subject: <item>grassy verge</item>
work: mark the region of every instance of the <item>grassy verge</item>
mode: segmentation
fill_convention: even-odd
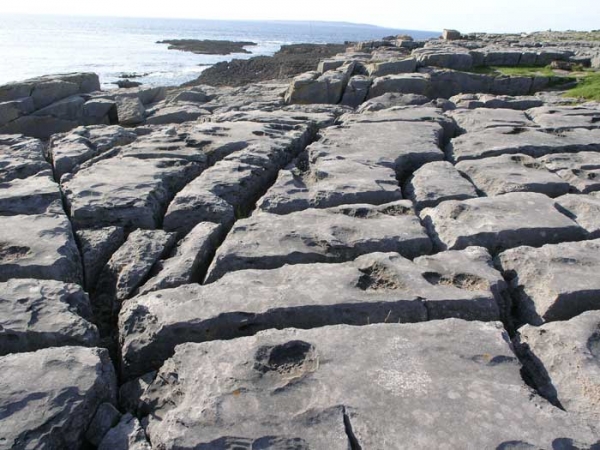
[[[548,66],[544,67],[535,67],[531,66],[511,67],[489,66],[487,67],[477,67],[472,70],[472,72],[481,74],[515,76],[544,76],[551,77],[556,75],[552,69]]]
[[[567,91],[564,95],[566,97],[571,97],[582,98],[588,100],[593,100],[600,101],[600,73],[596,72],[590,72],[580,79],[577,86]]]

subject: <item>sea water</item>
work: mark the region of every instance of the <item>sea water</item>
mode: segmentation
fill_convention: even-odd
[[[438,36],[439,32],[390,29],[357,24],[322,22],[213,21],[190,19],[166,19],[54,16],[16,15],[0,15],[0,84],[21,80],[41,75],[74,72],[98,72],[103,89],[115,87],[113,83],[124,73],[145,74],[136,80],[148,85],[178,85],[196,78],[210,65],[235,58],[245,59],[260,55],[273,55],[283,44],[304,43],[339,43],[382,38],[387,35],[410,34],[417,40]],[[259,45],[246,48],[253,54],[213,55],[200,55],[168,49],[168,45],[156,43],[166,39],[202,39],[252,41]]]

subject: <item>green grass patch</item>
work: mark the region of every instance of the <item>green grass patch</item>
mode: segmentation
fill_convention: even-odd
[[[597,72],[593,73],[590,72],[580,79],[577,86],[567,91],[564,95],[566,97],[582,98],[588,100],[593,100],[600,101],[600,73]]]

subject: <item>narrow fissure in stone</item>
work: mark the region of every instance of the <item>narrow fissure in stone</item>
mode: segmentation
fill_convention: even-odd
[[[343,406],[343,420],[346,433],[347,434],[350,447],[351,450],[362,450],[362,447],[353,431],[351,421],[345,406]]]

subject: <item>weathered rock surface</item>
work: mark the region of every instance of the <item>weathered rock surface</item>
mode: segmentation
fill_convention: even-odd
[[[523,154],[537,158],[548,154],[555,153],[590,151],[600,151],[600,130],[592,130],[580,129],[568,130],[558,134],[543,131],[533,128],[509,127],[496,127],[489,129],[465,134],[454,139],[446,149],[446,154],[456,162],[468,159],[476,159],[507,154]]]
[[[600,128],[600,110],[582,107],[568,107],[543,106],[528,110],[528,115],[540,126],[544,128],[553,130],[558,132],[570,129],[577,128],[593,129]]]
[[[47,162],[44,157],[44,145],[40,140],[17,135],[0,135],[0,182],[4,183],[17,179],[23,179],[37,174],[42,171],[50,170],[51,166]]]
[[[437,206],[441,202],[449,200],[464,200],[477,197],[477,193],[475,187],[468,180],[461,176],[460,172],[450,163],[445,161],[430,162],[417,170],[407,184],[405,190],[407,195],[413,202],[418,211],[424,208]]]
[[[341,262],[351,260],[362,254],[383,251],[393,251],[410,258],[430,253],[431,243],[413,210],[411,202],[403,200],[378,206],[363,204],[349,205],[325,209],[309,209],[282,216],[263,212],[237,222],[216,254],[207,276],[207,282],[215,281],[227,272],[252,268],[267,269],[279,267],[285,264],[304,264],[320,262]]]
[[[127,302],[120,314],[123,376],[129,378],[159,367],[172,353],[176,345],[185,342],[199,342],[216,339],[228,339],[253,334],[262,329],[291,327],[309,328],[342,323],[357,325],[382,322],[414,322],[455,317],[473,320],[497,320],[506,308],[503,297],[505,284],[500,275],[492,266],[489,254],[482,248],[471,248],[465,251],[442,253],[434,256],[417,258],[414,263],[394,253],[364,255],[352,262],[337,264],[305,264],[270,270],[246,270],[230,273],[214,283],[202,286],[190,285],[137,297]]]
[[[449,320],[415,325],[374,325],[360,328],[339,326],[306,331],[292,330],[262,332],[256,336],[236,340],[182,345],[162,369],[144,400],[147,405],[149,439],[157,446],[186,448],[230,445],[343,449],[350,448],[388,448],[391,443],[417,443],[426,448],[439,448],[446,445],[453,448],[501,448],[506,443],[517,439],[535,443],[537,447],[549,448],[556,439],[568,437],[585,442],[593,442],[595,438],[589,428],[532,393],[520,377],[518,363],[498,324]],[[465,425],[463,413],[470,417]]]
[[[593,239],[600,238],[600,196],[569,194],[556,199],[557,203],[564,212],[572,218],[583,228],[589,233],[589,237]]]
[[[70,222],[64,214],[37,214],[27,215],[0,216],[0,229],[4,230],[0,240],[0,281],[6,281],[13,278],[32,278],[52,280],[82,284],[83,278],[81,260],[72,231]]]
[[[0,370],[2,374],[0,381],[0,405],[2,412],[2,427],[0,427],[0,441],[3,447],[10,448],[80,448],[83,443],[85,433],[99,405],[105,402],[116,403],[116,379],[113,367],[106,350],[94,348],[72,347],[43,349],[35,352],[9,355],[0,357]]]
[[[123,125],[135,125],[143,123],[145,120],[145,107],[138,97],[117,97],[117,111],[119,123]]]
[[[540,392],[552,401],[558,402],[566,411],[583,415],[595,421],[600,419],[598,404],[600,396],[600,365],[598,365],[600,336],[600,310],[584,313],[567,321],[548,323],[538,327],[527,325],[519,329],[517,344],[526,346],[526,366],[532,373],[539,385]]]
[[[201,222],[209,221],[231,226],[236,217],[247,213],[276,177],[278,169],[288,164],[303,148],[316,132],[316,124],[310,120],[310,114],[306,123],[293,125],[279,123],[239,122],[212,124],[204,124],[204,128],[211,127],[218,131],[215,137],[199,134],[197,139],[204,137],[207,141],[203,149],[209,157],[217,160],[222,159],[190,183],[176,195],[166,211],[163,224],[164,228],[169,231],[176,231],[183,236]]]
[[[541,98],[534,96],[499,96],[488,94],[460,94],[449,99],[455,103],[457,108],[462,108],[473,109],[478,108],[501,109],[510,109],[523,111],[532,108],[543,106],[544,102]]]
[[[584,193],[596,192],[600,190],[600,152],[581,151],[581,152],[568,154],[554,154],[545,156],[539,159],[548,169],[555,172],[563,179],[570,184],[573,190]]]
[[[60,179],[63,174],[74,171],[77,166],[110,150],[115,147],[129,144],[136,140],[137,136],[135,132],[127,130],[119,126],[92,126],[90,127],[79,127],[67,134],[53,137],[50,143],[49,150],[57,179]]]
[[[379,97],[387,93],[398,93],[409,94],[426,95],[429,88],[430,81],[428,76],[424,74],[409,74],[389,75],[375,78],[368,94],[368,99]]]
[[[417,106],[429,103],[430,99],[423,95],[395,93],[387,93],[377,97],[375,97],[368,100],[361,104],[357,111],[360,113],[368,111],[376,111],[391,108],[397,106]]]
[[[323,131],[321,139],[307,148],[306,152],[296,161],[295,166],[280,172],[278,180],[260,201],[258,207],[262,210],[278,214],[284,214],[309,208],[324,208],[348,204],[362,203],[379,204],[402,199],[402,193],[396,178],[403,178],[427,162],[441,160],[443,155],[438,147],[445,134],[437,119],[445,125],[443,116],[431,108],[411,116],[406,110],[390,111],[386,114],[348,115],[342,117],[347,125],[329,128]],[[418,118],[425,121],[417,123]],[[365,152],[366,147],[371,151]]]
[[[533,158],[522,154],[504,154],[499,156],[473,160],[465,160],[456,164],[456,168],[470,179],[477,188],[487,196],[491,196],[514,192],[535,192],[544,194],[550,197],[557,197],[569,193],[570,185],[558,175],[547,170],[544,165]]]
[[[113,404],[107,402],[100,405],[97,410],[86,432],[86,440],[94,446],[98,446],[108,431],[119,423],[122,414],[117,410]]]
[[[201,222],[187,236],[180,241],[173,254],[167,259],[157,262],[152,271],[158,272],[140,288],[140,294],[145,294],[153,291],[177,287],[184,284],[199,282],[203,279],[211,259],[221,241],[223,233],[222,226],[211,222]]]
[[[29,352],[48,347],[56,347],[73,345],[96,346],[98,339],[98,333],[95,326],[90,323],[91,309],[87,294],[78,286],[50,280],[20,279],[12,279],[0,284],[0,356],[12,353]]]
[[[86,229],[77,231],[76,234],[82,256],[84,276],[84,285],[87,291],[92,291],[95,287],[101,272],[112,256],[121,246],[125,240],[124,229],[117,227],[108,227],[97,229]]]
[[[453,118],[462,132],[468,132],[479,131],[495,127],[534,127],[535,125],[527,116],[525,112],[511,109],[507,109],[485,108],[481,107],[476,109],[458,109],[445,113],[449,116]]]
[[[498,263],[509,280],[517,303],[517,310],[520,320],[535,325],[560,320],[568,320],[583,312],[600,308],[600,282],[597,276],[597,272],[600,265],[600,240],[587,241],[546,245],[540,248],[520,247],[506,251],[498,256]]]
[[[50,170],[42,170],[36,174],[22,179],[18,178],[7,182],[0,182],[0,215],[18,215],[23,214],[28,215],[48,213],[52,213],[63,214],[62,197],[58,186],[52,178],[52,174]]]
[[[116,149],[118,151],[87,165],[74,174],[67,174],[62,178],[61,183],[67,209],[76,228],[90,228],[110,226],[120,226],[129,229],[136,227],[150,229],[156,228],[162,220],[163,214],[174,195],[206,168],[208,156],[202,148],[207,143],[202,141],[202,136],[209,142],[211,137],[200,134],[197,142],[191,137],[180,137],[176,130],[160,128],[138,138],[134,143]],[[206,126],[207,131],[212,127]]]
[[[482,246],[494,253],[510,248],[525,245],[540,247],[545,244],[579,240],[586,238],[586,231],[556,209],[554,201],[544,195],[536,193],[509,193],[498,197],[470,199],[462,201],[453,200],[442,203],[435,208],[425,209],[422,214],[437,247],[441,249],[461,249],[471,246]]]
[[[125,414],[121,419],[119,423],[107,433],[98,446],[98,450],[150,450],[152,448],[147,440],[145,432],[138,419],[129,414]]]

